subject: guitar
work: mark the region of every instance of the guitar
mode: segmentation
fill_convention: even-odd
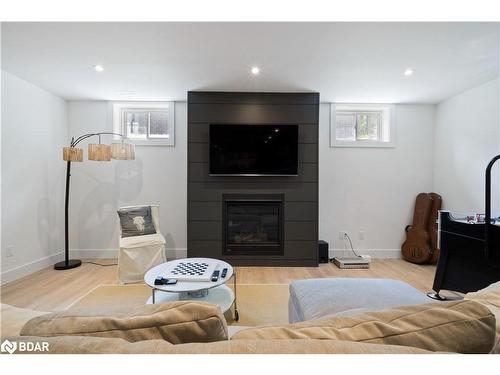
[[[429,261],[433,253],[431,246],[431,239],[428,231],[429,221],[432,205],[432,199],[429,193],[419,193],[416,198],[412,225],[406,226],[406,239],[401,248],[403,258],[408,261],[414,263],[425,263]]]
[[[436,222],[438,218],[439,212],[442,206],[442,198],[439,194],[435,193],[429,193],[432,201],[431,209],[428,226],[428,230],[430,237],[430,242],[432,253],[429,263],[433,264],[437,262],[440,253],[439,249],[438,238],[438,230]]]

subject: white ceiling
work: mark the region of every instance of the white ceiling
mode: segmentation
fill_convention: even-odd
[[[158,100],[185,100],[187,90],[290,91],[320,91],[322,101],[359,102],[416,102],[435,103],[467,89],[497,77],[499,73],[499,25],[495,23],[2,23],[2,68],[20,77],[67,99]],[[261,75],[252,76],[249,69],[255,65],[261,67]],[[95,64],[103,64],[105,71],[97,74],[91,67]],[[405,77],[402,72],[408,67],[416,69],[413,76]]]

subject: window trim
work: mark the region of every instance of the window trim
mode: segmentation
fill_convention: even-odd
[[[341,103],[330,103],[330,147],[370,148],[394,148],[396,145],[396,129],[395,106],[394,104],[385,104]],[[382,119],[383,127],[378,131],[383,132],[385,127],[389,132],[389,141],[377,140],[352,140],[344,141],[336,139],[336,114],[337,110],[355,112],[383,111],[389,115],[383,117]]]
[[[124,134],[127,141],[128,142],[138,146],[175,146],[175,102],[112,102],[112,112],[113,132]],[[126,137],[126,130],[124,127],[123,114],[128,111],[129,111],[137,110],[150,112],[167,110],[170,127],[170,138],[158,138],[136,139]],[[115,135],[114,139],[122,139]]]

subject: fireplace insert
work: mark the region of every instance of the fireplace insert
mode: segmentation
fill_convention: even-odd
[[[282,196],[260,196],[246,197],[225,196],[223,202],[223,254],[228,255],[283,255],[283,201]]]

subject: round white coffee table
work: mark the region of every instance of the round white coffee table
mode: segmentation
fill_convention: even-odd
[[[145,283],[152,288],[152,294],[146,302],[148,304],[187,300],[194,300],[206,302],[218,305],[223,312],[229,311],[234,304],[234,318],[237,322],[239,317],[236,300],[236,274],[232,266],[226,262],[220,260],[208,258],[188,258],[184,259],[178,259],[163,263],[148,270],[144,277]],[[191,262],[206,263],[210,265],[215,264],[215,269],[220,271],[218,280],[214,282],[210,281],[187,281],[179,280],[175,285],[155,285],[155,280],[158,276],[167,277],[168,273],[178,264],[182,262]],[[233,281],[233,289],[229,288],[226,284],[232,277]],[[225,267],[228,273],[224,279],[220,275]]]

